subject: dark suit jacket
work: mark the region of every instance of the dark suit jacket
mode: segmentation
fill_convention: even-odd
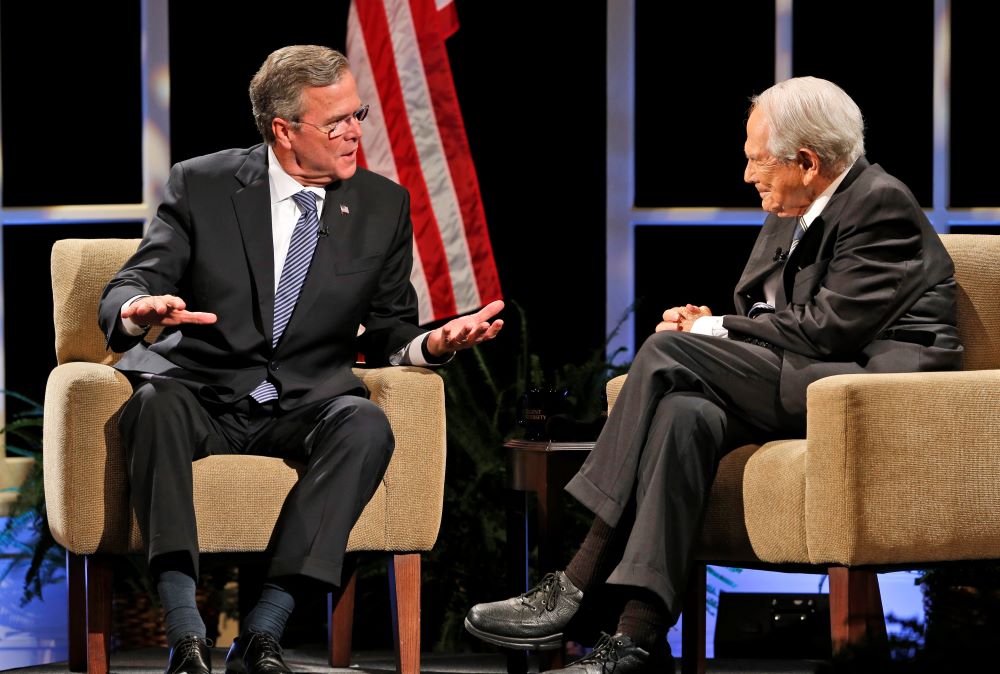
[[[735,336],[747,336],[768,342],[782,349],[781,402],[789,412],[805,411],[805,388],[813,381],[832,374],[863,372],[900,372],[960,369],[962,349],[956,325],[956,286],[952,261],[914,197],[904,184],[861,157],[849,172],[819,217],[812,223],[788,261],[774,261],[777,249],[787,250],[797,219],[768,215],[734,294],[738,315],[724,317],[723,325]],[[745,315],[754,302],[763,300],[762,282],[783,263],[783,282],[774,313],[751,319]]]
[[[278,388],[282,409],[364,389],[350,370],[360,350],[370,364],[386,364],[388,357],[422,332],[417,325],[417,298],[409,280],[412,263],[412,233],[407,192],[397,184],[361,168],[351,179],[328,185],[322,221],[330,234],[319,238],[311,266],[292,317],[275,349],[271,347],[274,301],[274,265],[266,146],[229,150],[179,163],[173,167],[164,198],[137,251],[106,287],[100,306],[100,323],[113,350],[127,352],[116,367],[132,375],[172,377],[192,387],[207,402],[228,402],[243,398],[270,373]],[[166,328],[154,345],[120,331],[118,314],[123,303],[137,294],[175,294],[186,301],[188,310],[216,312],[218,323]],[[358,339],[358,325],[364,324],[366,332]]]

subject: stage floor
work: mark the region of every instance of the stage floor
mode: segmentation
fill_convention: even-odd
[[[326,663],[326,653],[320,650],[289,649],[285,651],[286,661],[296,673],[306,674],[339,672],[344,673],[388,674],[396,671],[392,652],[358,652],[349,669],[331,669]],[[503,654],[443,654],[425,653],[420,661],[422,674],[506,674],[506,662]],[[709,674],[822,674],[833,671],[826,663],[818,662],[759,660],[709,660],[707,670]],[[112,654],[111,672],[127,674],[162,674],[166,663],[167,653],[166,649],[151,648]],[[4,674],[64,674],[68,671],[65,661],[44,665],[6,670]],[[214,671],[222,673],[226,649],[212,649]],[[680,663],[676,664],[676,671],[680,672]],[[531,671],[538,672],[534,666]]]

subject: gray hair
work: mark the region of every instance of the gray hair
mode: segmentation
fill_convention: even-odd
[[[301,94],[306,87],[323,87],[336,83],[349,69],[349,62],[343,54],[327,47],[311,45],[295,45],[278,49],[270,54],[251,81],[249,91],[255,122],[265,142],[270,145],[276,141],[271,127],[273,119],[278,117],[291,121],[296,121],[301,112]]]
[[[820,158],[822,173],[834,176],[844,171],[864,154],[864,121],[859,107],[845,91],[830,81],[813,77],[801,77],[784,80],[751,99],[751,111],[759,109],[767,120],[769,131],[769,152],[777,158],[786,161],[794,159],[799,148],[805,147],[814,150]]]

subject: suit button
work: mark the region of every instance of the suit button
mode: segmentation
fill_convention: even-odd
[[[269,363],[269,366],[271,370],[276,371],[279,369],[280,365],[279,361],[274,360]]]

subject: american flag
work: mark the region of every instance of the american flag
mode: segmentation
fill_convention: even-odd
[[[476,177],[444,41],[459,28],[453,0],[352,0],[348,18],[347,51],[362,101],[371,105],[365,124],[361,164],[409,189],[414,230],[414,266],[411,279],[419,298],[421,324],[472,311],[502,296]]]

